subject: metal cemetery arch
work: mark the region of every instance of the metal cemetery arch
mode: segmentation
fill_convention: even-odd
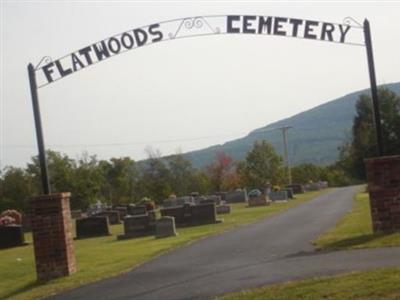
[[[155,43],[184,38],[212,35],[233,34],[245,34],[272,35],[322,41],[366,47],[374,112],[374,121],[376,130],[378,155],[383,156],[383,145],[379,107],[369,21],[365,20],[363,26],[350,17],[345,18],[342,23],[335,23],[282,17],[247,15],[212,15],[210,16],[199,16],[170,20],[141,27],[120,33],[85,47],[55,60],[47,56],[42,59],[35,68],[32,64],[28,64],[28,70],[39,154],[43,190],[44,194],[50,194],[50,189],[38,98],[38,89],[46,86],[67,76],[93,65],[106,59],[127,51]]]

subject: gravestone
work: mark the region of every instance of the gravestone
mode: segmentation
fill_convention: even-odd
[[[104,216],[94,216],[86,218],[76,220],[76,238],[79,239],[94,237],[106,236],[110,235],[109,228],[109,224],[108,217]]]
[[[327,181],[321,181],[320,180],[319,185],[321,189],[325,189],[329,187],[329,185]]]
[[[7,226],[0,226],[0,249],[5,248],[9,248],[24,245],[25,243],[23,229],[21,225],[9,225]]]
[[[163,207],[172,207],[176,206],[176,198],[170,198],[163,200]]]
[[[216,207],[214,203],[211,204],[207,203],[208,204],[190,205],[188,204],[181,206],[169,208],[164,208],[160,210],[162,216],[169,216],[174,217],[177,226],[185,226],[206,224],[217,223],[222,222],[216,219]]]
[[[222,201],[226,201],[226,196],[227,192],[216,192],[214,193],[215,195],[220,197]]]
[[[123,220],[124,226],[124,234],[122,235],[118,235],[116,239],[120,240],[132,238],[153,235],[155,231],[155,227],[150,224],[150,219],[148,215],[147,214],[144,214],[140,215],[128,216]]]
[[[221,202],[221,197],[216,195],[209,195],[205,196],[199,197],[198,203],[195,204],[202,204],[213,203],[217,205],[219,205]]]
[[[231,208],[230,206],[226,204],[224,204],[216,206],[216,210],[217,214],[229,214],[231,212]]]
[[[269,201],[268,203],[266,195],[259,195],[261,196],[253,197],[249,197],[248,203],[249,207],[265,206],[269,204]]]
[[[287,201],[288,199],[287,192],[285,191],[273,191],[269,193],[269,199],[272,201]]]
[[[194,198],[190,196],[183,196],[185,197],[180,197],[176,198],[176,204],[175,204],[176,206],[189,205],[194,205],[195,203]]]
[[[290,188],[292,189],[294,194],[300,194],[305,192],[304,190],[304,186],[300,184],[290,184],[292,185],[287,185],[286,188]]]
[[[141,215],[145,215],[147,212],[146,207],[143,205],[138,205],[140,206],[136,206],[130,207],[128,212],[130,216]]]
[[[217,204],[215,200],[214,199],[210,199],[205,197],[201,198],[200,198],[198,203],[199,205],[202,204]]]
[[[191,222],[189,222],[193,225],[218,223],[216,216],[217,216],[216,212],[216,208],[215,204],[199,204],[201,205],[191,206]]]
[[[305,190],[308,191],[317,191],[321,189],[320,185],[318,184],[320,183],[309,183],[311,184],[306,184],[304,187]]]
[[[177,235],[175,225],[175,221],[173,217],[169,217],[167,216],[161,218],[156,221],[155,230],[155,237],[158,238],[163,238]]]
[[[287,192],[287,195],[289,199],[293,199],[294,197],[294,193],[292,188],[285,188],[282,190]]]
[[[109,221],[110,224],[113,225],[120,224],[121,222],[119,214],[119,212],[115,210],[107,210],[109,211],[104,211],[96,214],[95,216],[103,216],[108,217]]]
[[[239,190],[237,191],[227,192],[225,195],[225,201],[229,203],[247,202],[248,200],[248,198],[246,190]]]
[[[113,209],[116,211],[118,211],[120,219],[126,218],[124,217],[128,214],[128,210],[126,206],[117,206]]]
[[[161,209],[160,210],[161,215],[162,217],[169,216],[174,217],[174,218],[176,225],[183,225],[185,222],[185,218],[184,213],[185,211],[183,206],[180,206],[176,207],[165,207]]]
[[[268,205],[267,198],[266,194],[264,194],[258,189],[254,189],[248,193],[248,203],[249,207],[265,206]]]

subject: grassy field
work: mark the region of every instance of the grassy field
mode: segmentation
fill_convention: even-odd
[[[339,221],[335,227],[325,234],[318,238],[315,242],[317,249],[329,249],[333,250],[338,249],[349,249],[364,248],[379,247],[400,246],[400,233],[386,234],[373,234],[370,213],[369,198],[367,193],[360,193],[355,198],[352,211]]]
[[[371,300],[374,299],[400,299],[400,268],[395,268],[391,269],[383,269],[371,271],[357,272],[338,276],[313,279],[268,286],[256,289],[246,290],[220,298],[222,300],[265,300],[272,299],[276,300],[297,299],[327,299],[332,300],[355,299]],[[320,237],[315,242],[317,249],[334,250],[379,247],[400,246],[400,233],[386,234],[373,234],[372,230],[368,193],[358,193],[355,198],[352,211],[339,221],[335,227]]]
[[[110,226],[113,236],[80,240],[75,241],[76,257],[79,271],[71,276],[58,279],[39,285],[36,280],[32,245],[4,250],[0,250],[0,299],[36,299],[92,282],[128,271],[134,267],[160,254],[177,247],[207,236],[220,233],[237,226],[253,222],[276,214],[313,198],[323,192],[311,192],[298,196],[295,200],[284,203],[277,203],[270,206],[253,208],[249,208],[242,204],[232,204],[232,213],[228,215],[219,216],[224,219],[224,223],[176,229],[180,235],[171,238],[159,239],[152,237],[139,238],[121,241],[116,241],[116,235],[123,232],[122,225]],[[25,239],[30,240],[31,236],[27,234]]]
[[[239,293],[228,295],[217,299],[222,300],[295,300],[314,299],[343,300],[351,300],[355,299],[362,300],[370,300],[385,299],[389,300],[400,299],[400,268],[386,269],[365,272],[358,272],[327,278],[320,278],[269,286],[257,289],[249,290],[245,290]]]

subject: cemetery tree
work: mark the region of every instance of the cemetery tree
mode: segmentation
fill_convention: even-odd
[[[358,179],[364,180],[366,177],[363,160],[366,158],[377,156],[375,128],[373,122],[373,110],[370,96],[361,95],[356,104],[356,116],[354,117],[351,140],[344,144],[340,149],[340,160],[339,164],[351,175]],[[396,155],[400,154],[400,97],[390,90],[382,87],[378,92],[380,102],[379,102],[381,114],[384,149],[385,155]]]
[[[71,159],[66,155],[51,150],[47,150],[46,153],[50,180],[50,184],[52,188],[52,192],[72,192],[72,183],[74,179],[74,169],[76,166],[75,161]],[[37,156],[32,157],[32,162],[28,164],[27,169],[27,173],[33,177],[35,185],[37,190],[41,191],[41,177],[39,160]]]
[[[190,186],[189,188],[190,192],[198,192],[201,194],[208,194],[213,192],[214,191],[212,185],[211,180],[207,173],[203,171],[199,170],[195,170],[195,171],[191,178]]]
[[[324,180],[326,176],[325,175],[326,171],[325,173],[324,167],[318,166],[313,164],[308,163],[306,164],[297,165],[291,169],[292,179],[293,182],[298,183],[304,184],[312,182],[316,182],[320,180]]]
[[[15,209],[19,211],[27,211],[28,205],[27,200],[34,195],[39,193],[37,189],[36,191],[32,178],[28,175],[26,171],[21,168],[11,167],[7,167],[4,171],[2,178],[0,178],[0,211],[3,211],[7,209]]]
[[[100,168],[99,163],[95,156],[90,156],[86,153],[83,153],[82,157],[75,163],[75,167],[73,170],[73,177],[71,195],[71,207],[75,209],[86,209],[92,203],[101,198],[101,187],[104,183],[104,178]]]
[[[120,158],[111,158],[110,161],[101,161],[99,164],[101,170],[104,178],[104,183],[102,186],[102,193],[105,199],[108,199],[108,201],[115,204],[120,203],[128,203],[133,201],[134,197],[135,185],[138,179],[138,172],[136,164],[131,158],[127,157]]]
[[[185,195],[191,193],[191,183],[194,179],[194,175],[195,171],[193,167],[191,162],[185,159],[182,154],[176,154],[167,158],[167,161],[171,176],[171,187],[173,191],[176,195]]]
[[[139,194],[143,197],[149,197],[153,200],[159,203],[164,199],[168,197],[173,191],[171,185],[171,175],[170,171],[164,162],[160,157],[160,152],[148,152],[149,157],[141,166],[141,171],[140,178],[138,182],[137,187]]]
[[[251,151],[247,155],[245,160],[239,164],[238,169],[240,175],[245,185],[250,188],[261,188],[268,184],[278,184],[284,179],[284,170],[281,157],[276,153],[272,145],[264,140],[260,142],[256,140]]]
[[[225,179],[228,174],[232,171],[233,165],[233,159],[228,155],[224,152],[220,151],[222,152],[217,152],[215,159],[211,164],[207,166],[207,171],[210,177],[211,183],[215,191],[221,191]]]

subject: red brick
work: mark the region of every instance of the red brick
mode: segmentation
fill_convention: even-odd
[[[368,189],[370,197],[371,214],[374,232],[387,232],[400,231],[400,156],[385,156],[387,157],[382,157],[367,159],[365,161],[366,170],[368,182]]]
[[[30,200],[32,223],[32,228],[36,266],[37,279],[40,281],[45,281],[59,277],[69,275],[76,272],[76,267],[74,247],[72,236],[72,227],[70,213],[70,207],[69,203],[70,193],[60,193],[48,195],[40,196]]]

